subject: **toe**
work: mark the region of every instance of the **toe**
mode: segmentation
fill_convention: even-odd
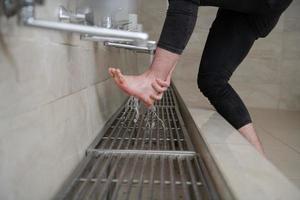
[[[121,84],[123,83],[124,79],[124,78],[120,70],[118,69],[116,69],[116,73],[115,73],[117,81]]]

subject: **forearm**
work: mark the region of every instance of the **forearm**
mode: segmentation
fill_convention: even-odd
[[[166,80],[171,70],[174,68],[178,61],[180,57],[180,55],[158,47],[156,50],[156,52],[154,58],[150,67],[150,69],[155,77],[160,78],[158,79]]]
[[[197,19],[198,6],[196,4],[189,1],[179,0],[170,0],[170,2],[162,32],[160,38],[158,42],[158,46],[157,50],[150,68],[152,72],[154,72],[155,76],[165,81],[170,72],[175,66],[179,59],[180,55],[186,46],[194,29],[195,24]]]
[[[198,5],[190,1],[182,0],[169,0],[169,5],[167,13],[162,31],[158,43],[158,47],[162,48],[176,54],[181,54],[186,46],[194,29],[197,19]]]

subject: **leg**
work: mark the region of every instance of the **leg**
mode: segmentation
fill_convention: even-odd
[[[259,152],[263,155],[265,156],[264,149],[263,151],[262,145],[258,137],[257,136],[255,129],[252,123],[250,123],[244,126],[239,129],[238,130]]]
[[[210,30],[203,53],[200,65],[198,77],[198,85],[203,94],[208,98],[211,103],[222,116],[245,136],[247,140],[251,143],[262,153],[262,149],[259,140],[253,128],[251,119],[247,109],[241,99],[228,82],[232,74],[248,53],[257,37],[251,26],[250,26],[245,14],[226,10],[219,10],[216,18]]]

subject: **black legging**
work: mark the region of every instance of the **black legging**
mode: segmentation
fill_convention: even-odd
[[[292,0],[169,0],[169,7],[161,35],[158,43],[158,47],[165,49],[174,53],[181,54],[187,43],[193,31],[197,18],[198,6],[218,6],[219,10],[210,30],[201,59],[198,76],[198,87],[220,114],[231,124],[237,129],[252,122],[248,111],[244,104],[238,95],[228,82],[232,74],[248,53],[256,39],[267,36],[277,23],[281,14],[288,6]]]

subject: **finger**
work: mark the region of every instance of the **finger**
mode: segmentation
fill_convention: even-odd
[[[111,76],[114,77],[113,69],[111,68],[110,67],[108,71]]]
[[[173,69],[172,70],[168,76],[166,80],[167,83],[170,84],[171,78],[171,76]]]
[[[124,82],[124,77],[120,70],[118,69],[116,69],[116,76],[119,82],[122,83]]]
[[[156,79],[156,82],[162,87],[169,87],[169,83],[167,81],[163,81],[160,79]]]
[[[157,94],[153,94],[149,97],[152,97],[150,98],[154,100],[158,100],[158,101],[162,99],[163,93],[158,94],[156,95]]]
[[[142,100],[144,104],[147,108],[149,108],[154,104],[154,100],[152,98],[151,100],[151,96],[150,98],[146,100]]]
[[[167,87],[162,87],[156,82],[154,82],[151,84],[154,90],[159,93],[165,92],[167,89]]]

